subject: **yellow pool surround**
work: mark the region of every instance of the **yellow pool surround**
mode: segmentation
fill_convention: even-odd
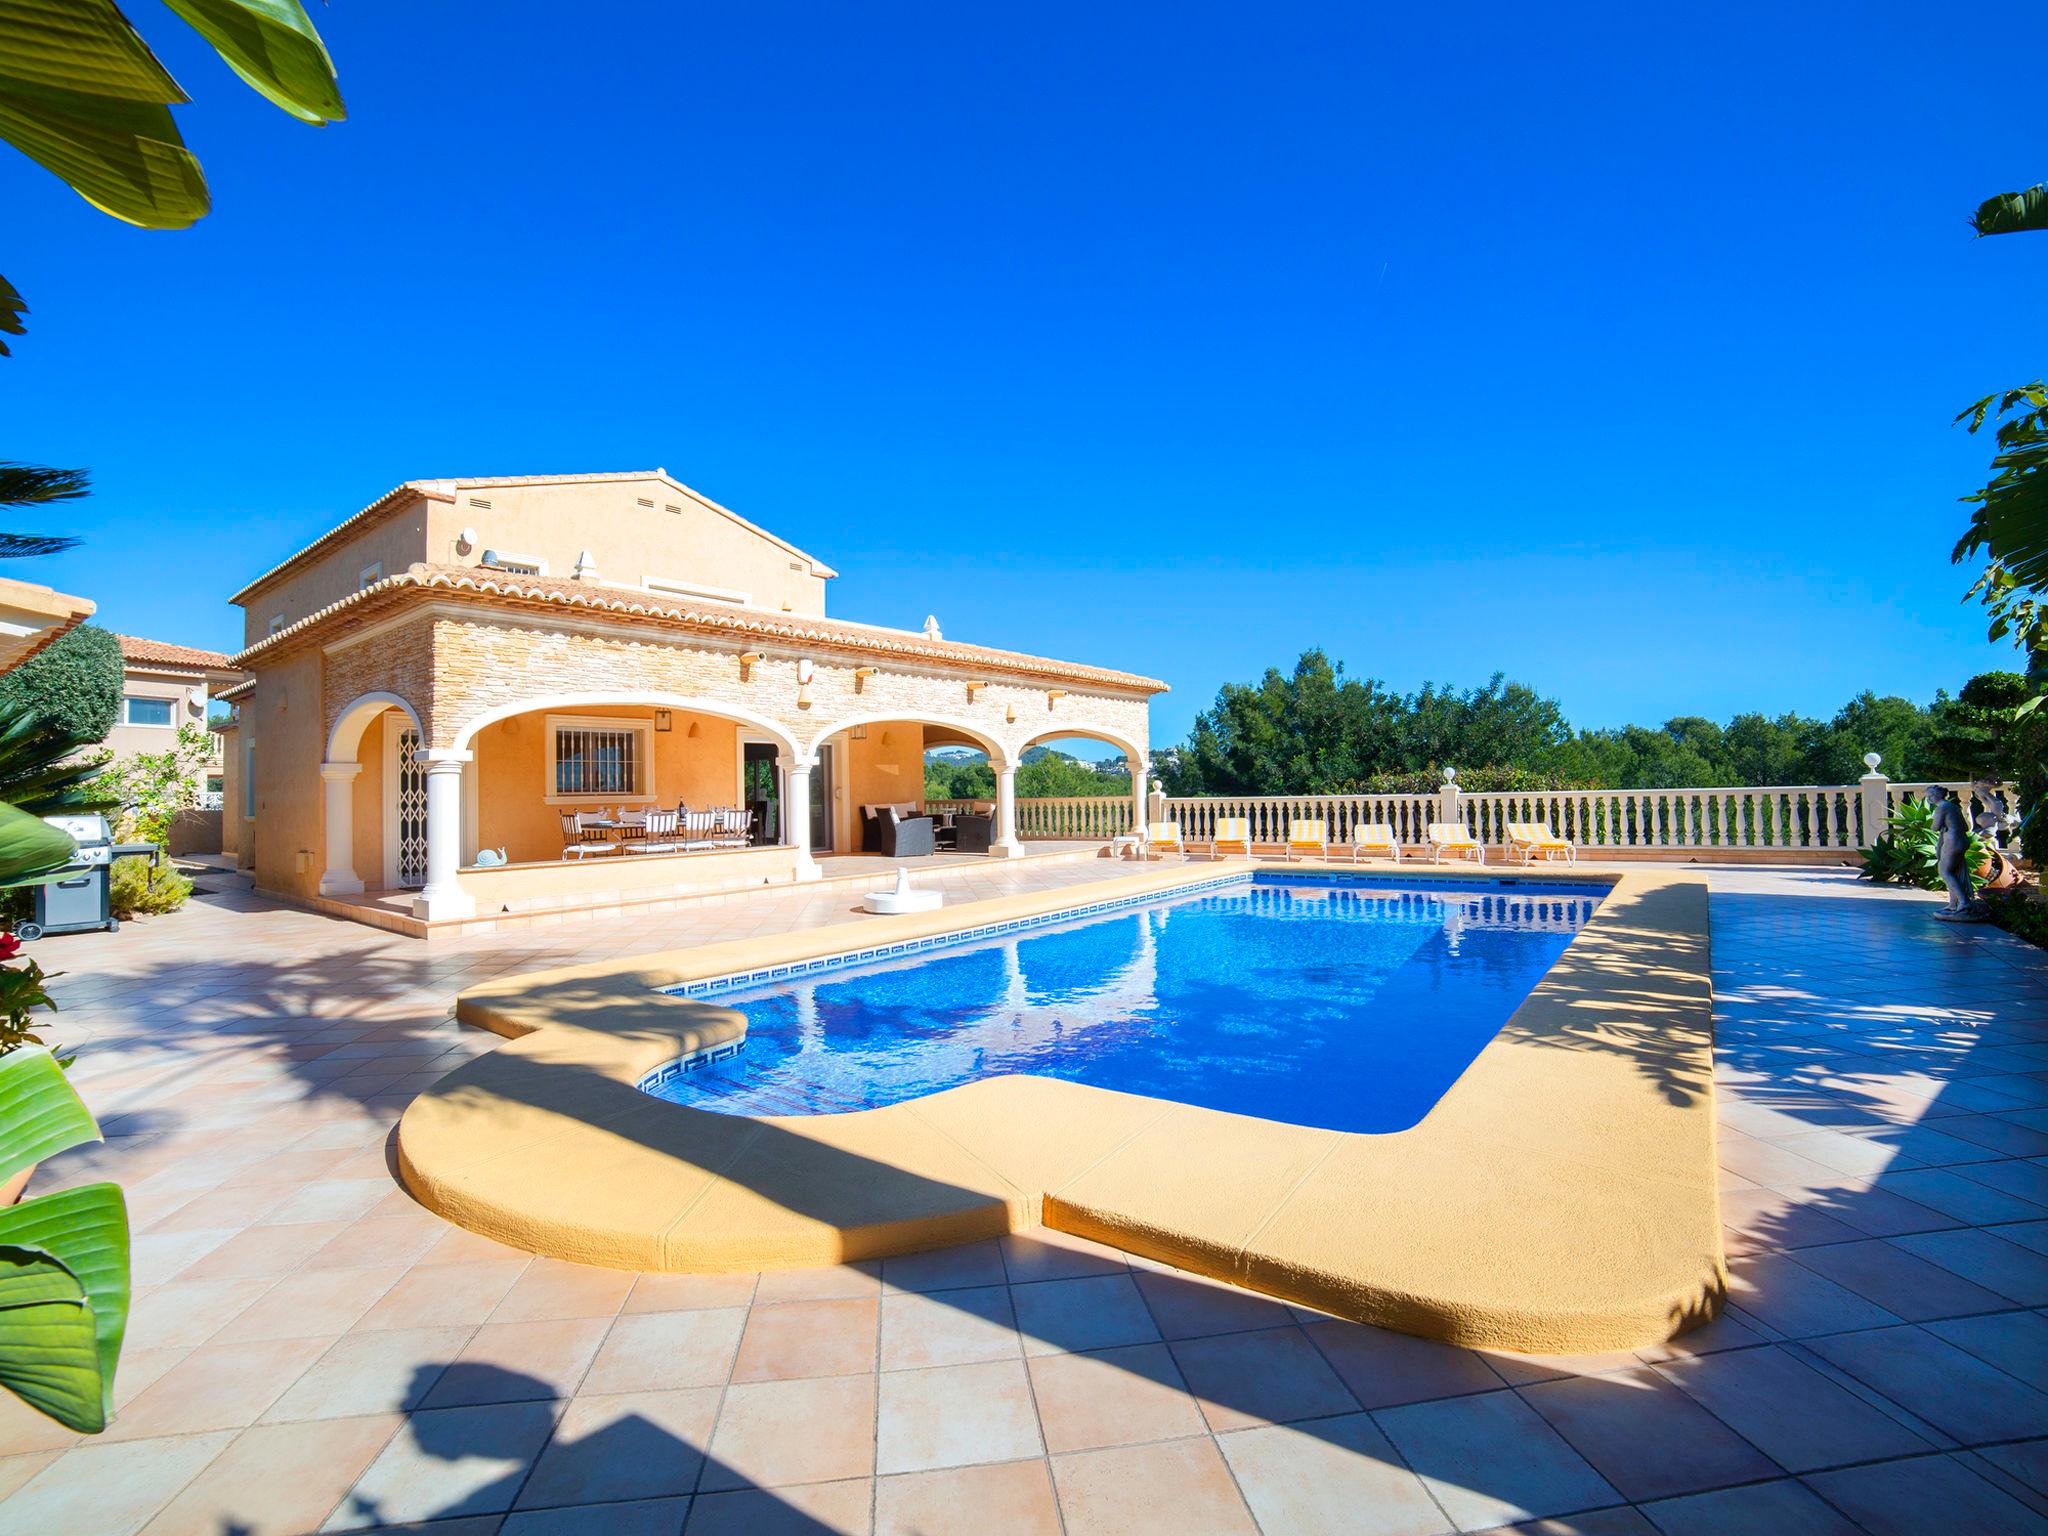
[[[1181,887],[1251,863],[1170,864],[1078,887],[500,979],[462,993],[457,1017],[512,1038],[447,1076],[408,1106],[397,1131],[400,1174],[420,1201],[454,1222],[520,1248],[580,1262],[640,1270],[721,1271],[831,1264],[922,1250],[1045,1225],[1349,1318],[1455,1343],[1544,1352],[1581,1352],[1650,1345],[1716,1315],[1724,1293],[1715,1150],[1708,911],[1705,878],[1688,871],[1590,865],[1507,871],[1402,866],[1403,878],[1597,881],[1610,887],[1594,918],[1422,1122],[1398,1134],[1351,1134],[1273,1122],[1034,1076],[992,1078],[880,1109],[832,1116],[751,1118],[695,1110],[641,1093],[637,1083],[662,1064],[745,1033],[737,1012],[659,988]],[[1393,870],[1311,864],[1368,882]]]

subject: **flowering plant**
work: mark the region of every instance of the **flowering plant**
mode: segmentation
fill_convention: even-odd
[[[55,1011],[56,1006],[45,985],[52,977],[33,959],[23,960],[19,966],[4,964],[19,957],[22,942],[13,933],[0,934],[0,1057],[27,1045],[42,1045],[47,1043],[31,1029],[34,1011],[40,1007]],[[68,1066],[71,1058],[60,1056],[58,1064]]]

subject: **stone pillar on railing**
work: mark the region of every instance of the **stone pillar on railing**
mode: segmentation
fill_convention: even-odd
[[[1880,754],[1872,752],[1864,756],[1867,773],[1859,780],[1860,798],[1860,822],[1859,847],[1868,848],[1884,833],[1888,824],[1888,777],[1879,772]]]
[[[1149,771],[1149,761],[1139,757],[1130,764],[1132,787],[1132,811],[1134,823],[1130,830],[1140,835],[1144,832],[1148,817],[1148,810],[1146,789]]]
[[[1456,826],[1461,823],[1460,792],[1456,784],[1457,771],[1454,766],[1444,769],[1444,780],[1437,793],[1438,806],[1436,820]]]
[[[1147,826],[1167,821],[1167,801],[1163,783],[1156,779],[1151,781],[1150,793],[1144,805],[1144,819]]]

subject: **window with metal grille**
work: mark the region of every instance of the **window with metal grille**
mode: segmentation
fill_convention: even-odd
[[[555,730],[555,795],[645,795],[645,748],[638,727],[591,727],[556,725]]]

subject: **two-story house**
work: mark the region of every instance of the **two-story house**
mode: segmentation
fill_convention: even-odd
[[[1128,672],[955,642],[938,633],[828,619],[825,589],[836,573],[817,558],[660,472],[405,482],[241,589],[246,647],[235,659],[252,681],[228,693],[237,713],[225,735],[228,844],[264,888],[408,931],[537,910],[662,900],[683,893],[817,878],[819,856],[859,846],[864,809],[920,803],[925,748],[951,742],[987,751],[999,784],[993,855],[1015,854],[1014,769],[1028,745],[1057,735],[1101,738],[1143,769],[1149,699],[1165,685]],[[735,810],[743,844],[646,853],[661,842],[622,834],[615,853],[583,825],[694,807]]]

